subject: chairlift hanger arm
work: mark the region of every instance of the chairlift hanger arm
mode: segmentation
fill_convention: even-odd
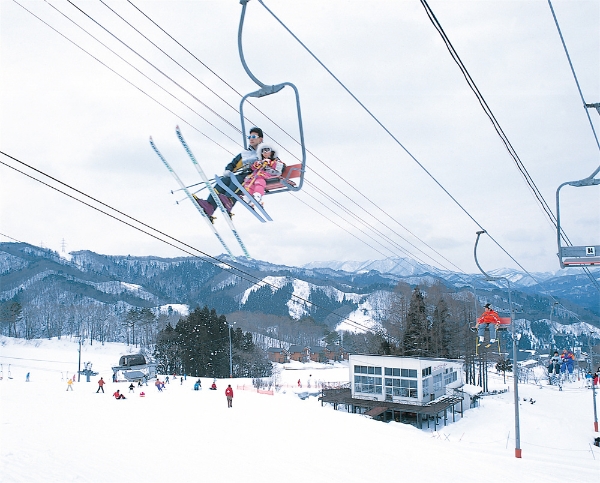
[[[296,102],[296,107],[298,120],[300,144],[302,153],[302,165],[300,178],[297,184],[293,186],[285,182],[286,188],[279,191],[297,191],[302,188],[306,161],[306,150],[304,138],[302,118],[298,90],[295,85],[289,82],[285,82],[273,85],[268,85],[259,80],[250,70],[244,57],[242,41],[242,35],[247,3],[251,0],[240,0],[242,8],[238,31],[238,49],[241,62],[244,69],[247,74],[259,87],[259,89],[244,96],[240,102],[240,114],[244,148],[248,148],[247,140],[245,134],[245,120],[243,110],[244,103],[248,97],[254,97],[259,98],[279,92],[286,86],[290,86],[294,91]]]
[[[593,177],[600,171],[599,166],[594,173],[590,176],[581,180],[564,182],[556,189],[556,209],[558,258],[561,268],[568,266],[577,266],[600,265],[600,258],[596,255],[600,254],[600,245],[576,246],[562,246],[561,242],[562,234],[560,212],[560,190],[565,186],[584,187],[600,185],[600,178]],[[576,257],[566,260],[565,257]]]

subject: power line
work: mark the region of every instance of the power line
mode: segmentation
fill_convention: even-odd
[[[134,84],[91,53],[84,49],[75,42],[59,31],[28,9],[15,0],[12,1],[18,5],[58,34],[66,40],[101,64],[144,95],[152,100],[186,124],[203,136],[214,142],[224,150],[231,154],[234,154],[226,148],[212,140],[211,138],[201,131],[188,121],[180,116],[139,87]]]
[[[441,25],[439,21],[428,4],[426,0],[420,0],[430,20],[442,38],[451,56],[461,71],[467,83],[475,95],[483,110],[491,122],[494,128],[515,164],[535,197],[555,228],[557,227],[557,221],[554,214],[530,175],[493,113],[471,76]]]
[[[484,228],[441,183],[425,167],[396,137],[350,90],[290,29],[266,6],[263,0],[257,0],[277,21],[336,81],[365,111],[402,149],[446,194],[478,227],[486,232],[491,240],[514,262],[529,276],[536,282],[541,285],[537,278],[526,269]]]
[[[189,106],[175,96],[164,88],[151,79],[145,74],[138,69],[109,47],[89,32],[84,28],[78,24],[73,20],[65,14],[51,4],[46,1],[46,3],[59,13],[68,20],[95,40],[107,49],[112,53],[129,65],[146,78],[156,85],[161,89],[187,107],[206,121],[212,126],[216,128],[213,124],[203,117]],[[330,185],[337,191],[341,193],[347,198],[359,207],[369,214],[367,211],[342,192],[339,189],[329,182],[323,177],[316,172],[317,171],[312,170],[318,176],[322,179],[324,180]],[[394,232],[395,233],[403,239],[423,253],[420,249],[400,235],[398,233]],[[101,27],[108,32],[108,30],[103,27],[97,22],[84,12],[82,10],[82,12]],[[419,258],[406,250],[402,248],[399,248],[402,250],[407,253],[411,256],[415,258]],[[207,134],[201,133],[211,141],[214,142],[218,145],[220,145],[213,140],[213,139],[206,135]],[[69,40],[78,47],[82,50],[90,55],[88,52],[83,49],[78,45],[69,39],[66,40]],[[124,42],[119,39],[113,34],[111,32],[111,35],[119,40],[122,44],[126,45]],[[359,219],[364,223],[366,223],[365,221],[353,214],[353,216],[357,217]],[[117,73],[120,77],[127,81],[124,77]],[[107,67],[108,67],[107,65],[100,61],[100,63]],[[116,71],[115,71],[109,67],[109,69],[114,72],[116,73]],[[92,56],[95,60],[100,60],[93,56]],[[351,186],[348,182],[344,180],[349,186]],[[378,220],[379,222],[383,224],[382,220]],[[323,213],[318,212],[321,216],[325,216],[321,214]],[[368,244],[366,245],[372,248],[372,246]],[[49,26],[45,21],[44,23]],[[128,82],[133,85],[129,80]],[[169,111],[174,114],[173,111]],[[36,18],[38,18],[39,19],[40,18],[36,16]],[[63,37],[65,37],[66,38],[67,37],[63,35]],[[185,123],[186,121],[182,119]],[[327,218],[325,218],[329,220],[331,219]],[[54,30],[56,31],[56,29],[52,29]],[[324,164],[322,161],[320,162]],[[378,253],[382,253],[380,252],[378,251]],[[60,32],[57,31],[59,34]],[[145,62],[149,63],[148,61]],[[137,88],[140,90],[142,89]],[[197,98],[194,99],[198,100]],[[344,178],[339,177],[342,179]]]
[[[203,255],[206,261],[222,269],[230,272],[236,276],[249,282],[253,285],[258,284],[267,285],[277,290],[281,289],[276,285],[265,281],[227,262],[218,259],[197,248],[190,245],[135,218],[64,182],[0,150],[1,154],[12,160],[93,201],[133,221],[138,224],[167,238],[173,242],[168,241],[152,233],[86,202],[70,194],[0,160],[1,164],[68,197],[145,234],[197,258],[197,254],[188,250],[192,250]],[[375,332],[372,328],[336,313],[291,292],[287,292],[292,298],[339,317],[340,321],[345,321],[358,328],[366,331]],[[174,241],[186,248],[176,245]]]
[[[534,277],[526,270],[509,254],[508,253],[509,252],[506,252],[507,251],[502,248],[504,247],[502,247],[497,243],[499,242],[496,242],[492,237],[492,239],[503,251],[509,255],[510,258],[514,260],[512,261],[516,261],[514,262],[518,264],[516,265],[520,265],[518,266],[520,267],[527,273],[535,280],[535,277]],[[60,34],[61,33],[57,31],[57,30],[50,26],[45,22],[38,17],[34,14],[28,10],[23,7],[23,6],[19,4],[19,5],[20,6],[30,13],[34,16],[40,20],[48,26],[54,30],[58,33],[62,36],[66,38],[63,34]],[[89,53],[80,47],[72,41],[70,39],[66,39],[68,40],[82,50],[84,50],[84,52],[88,53],[88,55],[92,55],[90,54]],[[132,83],[119,74],[117,72],[117,76],[118,75],[129,83],[133,85]],[[105,64],[103,62],[99,61],[99,62],[107,67],[112,71],[116,73],[116,72]],[[170,110],[161,104],[159,103],[162,107],[165,107],[168,111],[174,114],[176,113],[173,113],[174,112]],[[186,121],[182,119],[183,121],[184,122],[185,122],[191,126],[193,128],[196,130],[198,130],[193,126],[190,125],[192,124],[190,124]],[[133,87],[135,87],[142,92],[147,95],[145,92],[135,86]],[[203,133],[200,134],[202,134],[209,139],[211,139]],[[98,59],[93,56],[91,57],[95,58],[97,61]],[[326,164],[325,166],[329,168],[331,171],[331,167],[330,169]],[[151,96],[147,96],[149,97],[154,100]],[[19,3],[15,0],[15,3],[17,3],[17,4]],[[201,62],[198,58],[197,60],[200,62]],[[344,180],[347,184],[348,184],[348,182]],[[364,208],[361,207],[361,209],[365,210],[364,209]],[[332,220],[327,219],[330,221]],[[353,189],[355,189],[354,186]],[[464,208],[463,211],[465,211]],[[320,212],[319,214],[321,214],[323,216]],[[394,221],[398,222],[395,220],[394,220]],[[381,222],[380,219],[379,221]],[[129,3],[131,3],[130,1]],[[174,38],[173,40],[175,40]],[[343,179],[342,177],[341,179]],[[367,197],[366,199],[368,199]],[[359,204],[358,206],[360,206]],[[375,206],[377,206],[376,204]],[[370,246],[369,244],[368,246]],[[333,173],[333,170],[332,171]],[[387,213],[386,214],[387,216]]]
[[[382,208],[375,203],[307,148],[307,152],[350,188],[376,208],[382,212],[395,223],[444,260],[460,271],[465,272],[412,232]],[[212,69],[182,44],[139,8],[129,0],[127,1],[147,19],[209,71],[234,92],[239,96],[242,97],[241,93],[228,83]],[[346,194],[335,186],[315,170],[309,167],[311,171],[371,217],[389,229],[395,234],[435,262],[438,263],[432,256],[427,254],[420,249],[404,237],[393,230],[377,217],[353,200]],[[296,139],[266,114],[251,103],[250,104],[260,113],[297,144],[300,145],[299,141]],[[140,32],[139,30],[132,26],[135,30],[153,45],[175,62],[171,56]],[[281,143],[274,139],[285,151],[296,159],[300,159],[290,151]],[[239,111],[228,103],[220,96],[211,90],[214,94],[239,113]],[[194,77],[197,80],[204,86],[206,85]]]

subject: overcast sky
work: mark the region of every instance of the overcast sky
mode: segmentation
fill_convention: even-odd
[[[263,225],[239,206],[233,219],[252,257],[293,266],[317,260],[364,260],[407,255],[399,246],[434,266],[474,273],[473,246],[478,227],[469,214],[529,271],[557,271],[556,232],[542,211],[418,1],[272,0],[265,2],[466,210],[468,216],[278,23],[256,0],[248,3],[244,37],[245,56],[252,72],[267,85],[289,81],[299,88],[308,157],[305,190],[266,197],[265,206],[275,221]],[[219,174],[242,146],[237,91],[245,94],[257,88],[241,67],[236,45],[241,6],[237,0],[148,2],[131,0],[233,88],[233,90],[153,25],[126,1],[106,0],[108,4],[232,106],[228,105],[150,44],[99,1],[73,2],[229,122],[221,119],[147,63],[140,59],[68,2],[61,0],[19,2],[25,7],[150,96],[153,100],[12,1],[0,1],[0,146],[4,152],[136,218],[213,256],[224,251],[191,204],[170,192],[178,186],[147,143],[150,135],[186,183],[198,182],[197,175],[174,133],[177,123],[207,174]],[[599,151],[580,100],[547,1],[433,1],[428,2],[535,183],[553,209],[556,188],[563,182],[588,177],[600,163]],[[61,251],[92,250],[103,254],[180,256],[183,252],[111,219],[0,164],[0,232],[8,237]],[[553,1],[586,102],[600,102],[600,3],[596,1]],[[564,189],[561,213],[566,231],[575,245],[599,244],[599,188]],[[298,132],[293,94],[290,88],[254,103],[292,136]],[[280,146],[299,156],[299,147],[261,114],[248,106],[244,113]],[[485,268],[516,267],[509,257],[488,238],[479,247],[479,260]],[[166,90],[159,88],[51,7],[55,6]],[[317,191],[325,190],[343,206],[375,227],[367,229]],[[221,217],[215,223],[236,255],[242,254]],[[56,183],[1,155],[0,160],[52,184]],[[283,149],[280,157],[289,164],[297,162]],[[596,129],[600,129],[598,112],[589,111]]]

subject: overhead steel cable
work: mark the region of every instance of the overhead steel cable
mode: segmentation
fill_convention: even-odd
[[[21,241],[7,235],[2,233],[0,233],[0,235],[5,237],[18,243],[24,243],[22,242]]]
[[[556,217],[521,160],[494,115],[461,59],[441,25],[439,21],[428,4],[426,0],[420,0],[430,20],[442,38],[455,63],[457,64],[469,86],[475,95],[485,113],[491,121],[493,126],[529,187],[556,231],[558,228],[558,221]],[[594,286],[600,291],[600,285],[587,267],[582,267]],[[569,246],[573,245],[565,232],[561,227],[560,232],[560,238]],[[575,75],[576,82],[586,113],[591,125],[591,121],[577,80]],[[575,74],[567,51],[567,56],[572,69],[573,74]],[[561,39],[566,52],[566,46],[561,34]],[[600,166],[592,175],[591,178],[600,170]],[[554,14],[550,0],[548,0],[553,14]],[[597,143],[598,141],[595,131],[593,131]],[[557,27],[559,27],[555,16],[554,17]]]
[[[577,76],[573,65],[557,18],[551,0],[547,0],[559,35],[573,76],[589,123],[598,148],[600,151],[600,143],[596,132],[587,108],[588,106],[585,101]],[[600,172],[600,166],[588,177],[592,178]],[[599,115],[600,113],[600,107],[599,109]]]
[[[101,24],[91,16],[70,0],[66,1],[79,11],[129,50],[169,80],[216,116],[232,128],[238,132],[240,132],[239,128],[218,113],[195,95],[164,72],[138,52]]]
[[[107,46],[84,28],[71,19],[70,17],[65,14],[48,2],[46,0],[46,3],[72,23],[91,37],[95,40],[102,45],[112,53],[136,70],[145,77],[170,95],[176,99],[191,110],[200,116],[200,117],[208,122],[212,125],[211,123],[204,118],[198,113],[197,113],[190,107],[174,96],[169,92],[161,86],[159,85],[134,66],[130,64],[130,63],[117,53],[109,47]],[[74,42],[67,38],[72,43],[77,46],[82,50],[90,55],[96,60],[97,60],[102,64],[108,67],[106,64],[100,61],[95,57],[80,47]],[[345,195],[348,199],[352,201],[356,204],[355,202],[348,197],[342,192],[333,185],[332,184],[328,182],[332,187],[341,193]],[[220,145],[207,135],[203,133],[202,133],[207,139],[215,143],[220,146]],[[409,252],[405,250],[403,251],[407,253],[407,254],[413,257],[418,259],[418,257]],[[316,174],[327,182],[327,180],[317,173],[317,172],[313,170]],[[183,119],[182,120],[191,126],[191,124]],[[378,251],[378,253],[379,253],[387,257],[388,256]],[[120,77],[126,80],[124,77],[117,73]],[[174,112],[167,109],[168,110],[172,113],[177,116]],[[369,244],[366,245],[372,248],[373,247]],[[128,81],[130,84],[135,86],[134,84]],[[112,71],[116,73],[117,72],[109,68]],[[231,154],[234,154],[229,151],[227,151]],[[53,30],[57,31],[59,33],[57,30],[53,28]],[[40,19],[41,20],[40,18],[36,16],[36,18]],[[49,26],[45,21],[44,23]],[[368,236],[373,239],[373,238],[368,235],[366,236]],[[65,37],[66,38],[67,37],[63,35],[63,37]],[[163,105],[159,103],[161,106]],[[356,205],[359,206],[360,208],[360,205]],[[355,216],[356,218],[356,215],[352,215]],[[380,220],[379,221],[383,224]],[[367,222],[362,221],[365,223]],[[214,124],[213,127],[215,127]]]
[[[306,183],[318,192],[322,196],[331,203],[362,224],[366,228],[371,230],[377,234],[381,239],[385,240],[394,248],[403,252],[403,253],[412,257],[422,264],[426,264],[422,259],[411,253],[388,236],[369,223],[358,216],[340,203],[313,183],[307,180]]]
[[[67,0],[70,4],[74,6],[91,20],[117,40],[126,47],[147,63],[152,66],[162,74],[172,81],[176,85],[187,93],[191,95],[196,100],[209,109],[213,114],[217,115],[220,119],[224,119],[221,115],[208,106],[195,96],[176,82],[169,76],[155,66],[143,56],[133,49],[126,43],[92,17],[87,13],[80,8],[75,5],[71,0]],[[142,36],[162,53],[174,62],[180,67],[187,73],[191,75],[194,79],[201,83],[192,73],[175,60],[156,44],[151,40],[143,34],[134,26],[106,4],[103,0],[98,0],[105,6],[139,34]],[[423,263],[425,263],[416,256],[403,250],[408,254],[416,258]],[[362,223],[368,224],[368,223],[361,219]],[[231,137],[227,136],[231,140],[235,142]],[[240,130],[236,128],[238,132],[242,132]],[[358,218],[360,218],[355,215],[351,215]],[[118,57],[124,60],[121,56]],[[138,69],[134,67],[139,72],[141,73]],[[100,42],[99,40],[92,36],[94,38]],[[174,97],[173,94],[169,93],[171,95]],[[372,225],[369,226],[373,229]],[[224,133],[219,130],[221,133],[226,134]],[[369,238],[372,238],[369,234]],[[113,53],[115,52],[111,50]],[[142,73],[146,77],[149,78]],[[215,127],[212,123],[213,127]],[[232,124],[229,125],[233,126]]]
[[[343,196],[371,217],[387,228],[393,233],[400,238],[424,255],[440,265],[444,268],[448,269],[445,265],[434,258],[434,257],[426,253],[406,238],[386,224],[380,219],[355,201],[312,168],[306,168],[315,174],[332,188]],[[462,269],[438,252],[425,242],[415,235],[384,210],[379,207],[357,189],[351,185],[342,177],[338,175],[344,182],[364,198],[403,228],[409,233],[460,272],[465,273]]]
[[[383,213],[391,220],[438,256],[460,271],[464,273],[464,271],[420,238],[386,211],[374,202],[307,148],[306,151],[333,174],[361,197]],[[127,0],[135,9],[154,25],[197,61],[235,93],[242,98],[243,94],[238,91],[205,63],[194,54],[130,0]],[[308,167],[309,169],[366,213],[383,225],[388,227],[393,232],[423,254],[427,256],[437,263],[434,258],[424,252],[415,245],[393,230],[373,214],[357,203],[336,187],[312,168]],[[271,122],[295,143],[300,145],[299,141],[265,113],[253,104],[249,102],[258,112]],[[211,90],[211,92],[233,109],[239,114],[238,109],[232,106],[218,94]],[[278,143],[288,153],[295,158],[299,160],[299,158],[285,147],[282,143]],[[252,123],[246,116],[245,119]],[[140,34],[146,38],[146,35]],[[160,51],[164,51],[158,47]],[[165,54],[170,58],[169,54]]]
[[[235,143],[238,143],[232,138],[191,107],[147,75],[119,54],[72,19],[67,15],[52,4],[48,0],[44,0],[47,4],[64,17],[112,53],[136,71],[141,75],[167,94],[179,102],[226,137]]]
[[[80,46],[75,42],[59,31],[37,15],[22,5],[16,0],[12,0],[15,3],[47,26],[66,40],[101,64],[130,85],[150,99],[172,114],[203,136],[210,140],[227,152],[233,155],[233,153],[219,143],[215,141],[184,118],[177,114],[172,110],[129,80],[95,56]]]
[[[547,0],[557,29],[573,76],[589,123],[598,148],[600,151],[600,143],[588,110],[588,104],[586,103],[573,65],[557,18],[551,0]],[[600,291],[600,286],[594,277],[590,269],[584,266],[585,267],[581,267],[588,276]],[[600,171],[600,165],[594,171],[587,179],[593,179]],[[561,235],[564,231],[561,226]],[[600,115],[600,108],[597,109]],[[569,245],[573,245],[569,241]]]
[[[316,197],[312,195],[308,192],[304,192],[305,195],[315,200],[332,213],[338,218],[344,221],[368,238],[369,238],[384,249],[389,251],[393,255],[397,255],[397,252],[385,245],[380,240],[376,238],[372,235],[366,232],[361,228],[356,225],[349,220],[345,219],[333,210],[331,206],[320,202]],[[378,252],[387,258],[391,255],[387,254],[389,255],[384,254],[378,250]],[[323,216],[330,221],[330,219],[318,212]]]
[[[355,238],[362,243],[367,245],[372,249],[386,258],[389,256],[387,255],[371,245],[358,237],[357,235],[346,229],[340,225],[330,218],[325,215],[321,212],[301,199],[297,196],[293,196],[294,199],[303,204],[309,208],[317,213],[331,223],[341,229]],[[313,196],[307,193],[308,196],[315,199]],[[287,192],[291,195],[293,193]]]
[[[398,139],[353,93],[294,33],[265,5],[263,0],[257,0],[276,20],[326,71],[363,109],[400,147],[438,186],[474,223],[477,227],[486,232],[491,240],[520,268],[530,277],[539,284],[541,284],[533,274],[532,274],[505,249],[466,209],[426,168]]]
[[[428,4],[426,0],[420,0],[431,22],[438,32],[451,56],[459,68],[468,85],[475,95],[484,112],[487,116],[519,171],[529,187],[532,193],[556,229],[557,225],[556,217],[524,165],[493,113],[471,76],[441,25],[439,21]],[[563,234],[563,239],[567,240],[566,234]]]
[[[187,69],[164,50],[128,21],[121,15],[108,5],[102,0],[98,0],[140,35],[192,77],[204,87],[237,113],[240,114],[237,108],[231,104],[208,85],[201,80]],[[159,26],[142,11],[130,1],[129,2],[131,5],[179,45],[197,60],[212,73],[218,77],[223,82],[227,83],[207,66],[203,63],[193,54],[182,45]],[[237,129],[239,133],[242,130]]]
[[[166,240],[151,232],[141,228],[108,212],[31,175],[0,160],[1,164],[66,196],[115,220],[141,232],[196,258],[200,257],[191,250],[201,254],[204,260],[223,270],[227,271],[253,285],[267,285],[279,291],[280,287],[253,275],[231,264],[212,256],[207,253],[137,219],[62,181],[0,150],[0,154],[18,163],[77,193],[110,210],[168,239]],[[334,312],[291,292],[287,291],[290,297],[300,302],[322,310],[336,316],[342,321],[347,322],[360,329],[375,333],[374,329]]]

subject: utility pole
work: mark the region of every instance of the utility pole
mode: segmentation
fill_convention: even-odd
[[[77,380],[77,382],[80,382],[81,362],[81,353],[82,339],[80,334],[79,337],[79,354]]]
[[[590,362],[592,374],[592,389],[593,399],[594,421],[594,431],[597,432],[599,431],[598,422],[597,410],[596,403],[596,385],[594,380],[594,376],[596,372],[594,368],[593,353],[593,347],[591,344],[591,333],[588,336],[588,343],[590,350]]]
[[[230,324],[228,324],[229,332],[229,356],[230,374],[230,378],[234,377],[233,376],[232,369],[232,344],[231,329],[232,325]]]
[[[515,426],[515,458],[522,458],[522,451],[520,445],[520,429],[519,406],[518,383],[519,374],[518,367],[518,359],[517,338],[515,332],[515,328],[514,311],[511,294],[511,289],[509,280],[505,277],[493,277],[487,274],[481,267],[477,258],[477,246],[481,234],[486,233],[485,230],[477,231],[477,237],[474,248],[474,257],[476,265],[488,281],[504,280],[507,284],[511,321],[511,331],[513,346],[513,372],[514,386]]]

